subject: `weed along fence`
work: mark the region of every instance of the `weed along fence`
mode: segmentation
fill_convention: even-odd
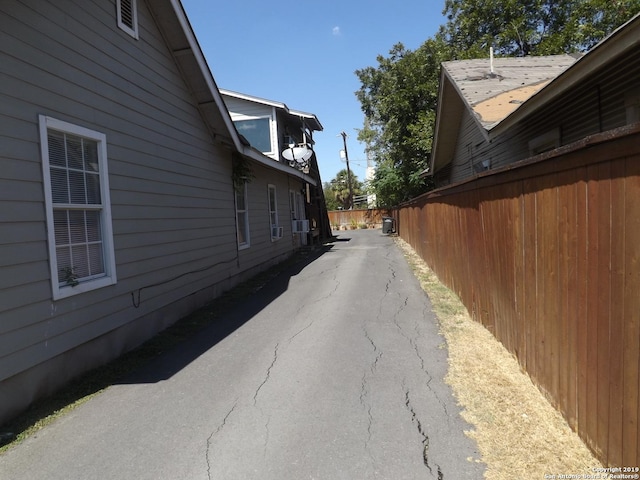
[[[640,129],[637,125],[589,137],[585,140],[478,177],[470,181],[435,191],[401,206],[397,211],[399,235],[412,246],[444,282],[457,293],[475,320],[485,325],[515,356],[541,390],[603,463],[613,467],[640,466],[639,417],[640,306]]]
[[[382,228],[383,217],[387,216],[391,216],[391,210],[381,209],[358,209],[356,210],[336,210],[328,212],[330,224],[333,230],[343,230],[353,228]]]

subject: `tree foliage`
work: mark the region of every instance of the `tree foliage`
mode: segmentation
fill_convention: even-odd
[[[380,206],[392,206],[421,194],[433,187],[431,180],[420,175],[427,167],[434,132],[441,62],[456,59],[487,57],[490,45],[494,47],[496,55],[512,56],[523,55],[545,55],[586,51],[623,23],[640,11],[640,0],[445,0],[444,14],[448,20],[434,37],[428,39],[415,51],[408,50],[400,43],[394,45],[387,56],[378,55],[376,67],[371,66],[355,71],[362,85],[356,93],[365,117],[364,126],[359,132],[358,139],[366,145],[367,156],[376,163],[376,173],[371,185]]]
[[[348,179],[348,174],[347,169],[342,169],[337,173],[335,178],[324,184],[325,198],[328,210],[348,209],[351,208],[351,200]],[[355,174],[351,171],[351,186],[354,196],[363,194],[363,184],[360,182]]]
[[[475,58],[485,55],[491,45],[498,55],[544,55],[587,51],[624,22],[640,11],[640,0],[446,0],[444,11],[448,22],[441,27],[438,35],[446,41],[457,54],[457,58]]]
[[[423,170],[427,167],[431,144],[437,99],[439,67],[440,63],[448,58],[448,48],[441,40],[433,39],[427,41],[416,51],[407,50],[400,42],[394,46],[387,57],[377,56],[378,66],[355,71],[361,82],[361,87],[356,93],[366,119],[364,128],[359,132],[358,139],[367,145],[367,154],[377,162],[377,174],[371,185],[376,191],[378,203],[385,206],[394,202],[407,200],[425,190],[427,181],[416,174],[416,169]],[[402,190],[395,190],[391,197],[385,193],[394,184]],[[388,175],[392,175],[394,179],[384,179]]]

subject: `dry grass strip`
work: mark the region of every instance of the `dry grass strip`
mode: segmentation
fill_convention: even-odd
[[[440,329],[446,340],[449,354],[449,371],[446,379],[463,410],[461,415],[474,429],[465,433],[477,442],[483,463],[487,466],[485,478],[492,480],[563,478],[590,478],[596,468],[602,467],[558,411],[554,409],[521,369],[516,359],[480,324],[472,320],[456,295],[439,282],[437,277],[407,243],[397,237],[397,242],[430,299],[440,323]]]

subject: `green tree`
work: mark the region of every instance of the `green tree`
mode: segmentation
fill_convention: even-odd
[[[332,210],[338,210],[341,206],[339,202],[337,201],[336,196],[333,190],[333,186],[331,182],[323,182],[323,189],[325,198],[325,202],[327,210],[331,211]]]
[[[324,184],[325,200],[328,210],[347,209],[351,208],[351,200],[348,179],[347,169],[342,169],[337,173],[335,178]],[[360,182],[355,174],[351,171],[351,185],[354,196],[363,194],[363,184]]]
[[[446,0],[443,13],[447,16],[447,23],[441,27],[438,35],[451,45],[459,58],[475,58],[486,55],[490,46],[494,47],[497,55],[544,55],[587,51],[615,29],[640,11],[640,0]]]
[[[367,156],[375,161],[377,172],[371,186],[375,192],[379,206],[388,206],[400,201],[407,200],[429,189],[429,182],[418,174],[427,167],[431,146],[438,92],[439,64],[450,57],[450,48],[440,39],[430,39],[415,51],[408,50],[400,42],[394,46],[387,57],[381,55],[377,57],[378,66],[355,71],[362,85],[356,94],[365,115],[365,126],[359,132],[358,139],[367,145]]]

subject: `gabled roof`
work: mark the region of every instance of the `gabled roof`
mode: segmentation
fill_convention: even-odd
[[[539,57],[501,58],[494,59],[494,70],[491,76],[490,59],[446,62],[442,64],[434,141],[429,174],[433,174],[450,162],[455,150],[460,120],[465,109],[470,110],[482,133],[489,139],[504,132],[540,108],[583,80],[587,76],[618,56],[640,46],[640,14],[619,28],[579,59],[566,55]]]
[[[241,154],[272,169],[278,170],[303,179],[309,183],[316,185],[316,181],[298,170],[273,160],[247,144],[237,131],[234,125],[190,24],[180,0],[156,0],[147,3],[166,42],[172,53],[186,83],[192,92],[198,104],[200,110],[214,138]]]
[[[511,113],[521,104],[541,89],[575,62],[576,58],[569,55],[555,55],[551,56],[497,58],[492,61],[488,59],[480,59],[444,62],[442,66],[443,76],[453,84],[469,108],[473,110],[482,127],[489,130]]]
[[[231,90],[219,89],[222,95],[255,103],[276,108],[276,109],[281,111],[290,116],[301,118],[312,131],[322,131],[323,128],[316,115],[309,113],[291,109],[284,103],[236,92]]]
[[[457,134],[464,111],[469,110],[486,138],[491,130],[577,60],[573,57],[568,55],[508,58],[480,59],[443,62],[441,71],[436,123],[430,169],[431,175],[452,160],[457,143]]]

